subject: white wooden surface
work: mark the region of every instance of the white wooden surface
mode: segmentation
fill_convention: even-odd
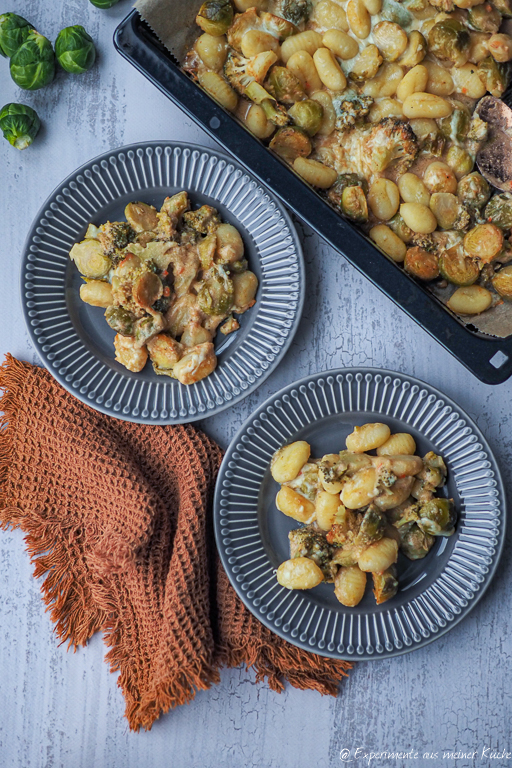
[[[510,555],[506,550],[495,581],[473,613],[450,633],[424,649],[393,660],[358,664],[335,699],[289,688],[281,695],[255,684],[253,674],[245,670],[224,671],[220,686],[198,694],[194,702],[161,718],[150,733],[133,734],[128,730],[121,693],[103,660],[104,648],[99,635],[74,655],[57,645],[19,532],[0,532],[0,766],[30,768],[238,768],[244,766],[315,767],[342,766],[341,749],[350,750],[351,766],[368,766],[368,760],[354,755],[354,750],[418,751],[417,759],[373,759],[371,766],[506,766],[512,758],[489,759],[488,747],[512,752],[510,713],[512,701],[512,640],[510,632]],[[11,82],[5,60],[0,60],[0,90],[3,102],[21,101],[36,107],[45,126],[34,146],[20,154],[0,138],[1,302],[2,331],[0,352],[38,363],[23,324],[18,285],[21,250],[30,222],[52,189],[79,165],[105,150],[135,141],[177,139],[212,145],[210,139],[113,51],[112,32],[131,6],[124,0],[108,11],[100,11],[84,0],[17,0],[10,5],[53,40],[62,27],[81,22],[97,42],[99,62],[90,73],[76,78],[60,72],[52,86],[34,93],[23,93]],[[295,378],[337,366],[364,365],[385,367],[419,376],[447,393],[478,422],[498,457],[506,483],[510,482],[512,399],[510,382],[494,388],[478,382],[340,256],[298,222],[305,251],[308,289],[305,311],[297,336],[281,367],[257,391],[238,406],[202,424],[205,430],[225,447],[242,421],[270,394]],[[443,750],[478,752],[476,759],[443,759]],[[423,752],[439,752],[437,759],[423,758]]]

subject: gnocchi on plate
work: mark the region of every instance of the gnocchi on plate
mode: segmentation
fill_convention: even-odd
[[[290,589],[310,589],[324,581],[334,583],[334,594],[344,606],[355,607],[366,591],[367,574],[371,574],[376,602],[381,604],[395,595],[398,588],[396,563],[400,552],[411,560],[425,558],[438,536],[451,536],[455,531],[456,516],[453,500],[438,496],[437,491],[446,483],[447,469],[442,457],[430,451],[423,458],[417,457],[415,439],[408,433],[392,433],[388,425],[381,423],[367,423],[354,429],[346,439],[346,449],[314,459],[307,441],[297,441],[282,447],[273,456],[270,469],[273,479],[281,485],[276,498],[277,509],[303,525],[289,533],[290,559],[280,565],[276,573],[279,584]]]

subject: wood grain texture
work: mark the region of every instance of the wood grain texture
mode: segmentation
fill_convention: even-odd
[[[149,733],[131,734],[123,717],[123,698],[103,660],[104,649],[100,636],[73,655],[57,645],[19,532],[1,532],[0,537],[0,765],[27,768],[207,768],[340,766],[340,749],[418,750],[420,758],[411,762],[380,760],[372,766],[488,765],[490,761],[432,761],[420,757],[426,751],[512,747],[509,713],[512,703],[512,641],[509,629],[511,560],[508,545],[492,587],[469,617],[444,637],[425,648],[397,659],[359,664],[342,687],[338,700],[288,688],[281,696],[255,683],[253,674],[245,670],[225,671],[220,686],[199,694],[193,703],[163,717]],[[3,232],[1,249],[2,277],[0,290],[3,331],[0,351],[38,363],[23,323],[19,299],[19,261],[29,224],[52,189],[79,165],[107,149],[135,141],[175,139],[212,145],[212,141],[115,53],[111,41],[114,28],[131,7],[125,0],[106,12],[98,10],[84,0],[17,0],[15,10],[53,40],[62,26],[81,22],[98,43],[98,64],[90,73],[77,78],[60,72],[52,86],[34,93],[22,93],[10,80],[5,60],[0,61],[0,82],[4,102],[21,101],[37,108],[44,126],[36,143],[22,154],[0,141],[0,207]],[[495,452],[508,486],[511,480],[512,398],[510,382],[494,388],[480,383],[343,259],[307,228],[298,223],[305,252],[308,288],[304,315],[294,342],[279,369],[252,395],[239,405],[201,424],[206,432],[225,446],[245,419],[267,396],[295,378],[337,366],[363,365],[388,367],[427,380],[458,402],[480,426]],[[368,765],[363,760],[349,765]]]

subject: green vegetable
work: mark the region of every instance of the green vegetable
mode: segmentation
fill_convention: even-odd
[[[504,18],[512,18],[512,4],[511,0],[494,0],[493,4],[496,9],[501,13]]]
[[[274,66],[270,73],[267,85],[269,91],[276,99],[284,104],[294,104],[295,102],[302,101],[306,99],[305,91],[297,77],[286,67],[278,66]]]
[[[277,0],[272,12],[277,15],[298,26],[309,18],[311,12],[312,4],[309,0]]]
[[[304,130],[310,136],[314,136],[318,131],[322,123],[323,109],[320,103],[312,99],[296,102],[288,111],[288,113],[296,125]]]
[[[374,588],[373,592],[378,605],[383,603],[394,596],[397,593],[398,585],[396,566],[392,565],[389,569],[381,573],[372,573]]]
[[[452,499],[434,498],[421,506],[418,513],[418,527],[425,533],[434,536],[449,536],[453,534],[456,517]]]
[[[400,548],[403,553],[411,560],[423,559],[428,553],[435,541],[434,537],[429,534],[422,531],[414,521],[405,525],[401,525],[398,529],[401,537]]]
[[[90,0],[91,3],[96,7],[102,9],[107,9],[114,6],[120,0]]]
[[[491,55],[478,64],[477,70],[479,77],[486,88],[495,98],[500,98],[506,89],[509,81],[510,73],[510,66],[509,62],[503,63],[497,63]]]
[[[453,170],[456,173],[465,175],[470,173],[473,169],[474,165],[474,159],[468,151],[458,146],[452,145],[448,151],[446,158],[447,163]]]
[[[368,190],[368,185],[365,179],[360,178],[354,173],[349,173],[345,174],[340,174],[336,181],[328,191],[327,196],[332,203],[341,207],[342,201],[342,195],[345,188],[350,187],[361,187],[366,194]]]
[[[468,12],[468,22],[471,28],[478,31],[493,34],[497,33],[501,25],[502,19],[501,13],[489,3],[484,2],[483,4],[470,8]]]
[[[456,66],[461,66],[468,61],[470,49],[470,35],[468,30],[464,24],[457,20],[451,18],[439,22],[432,27],[428,34],[428,40],[429,52],[433,54],[439,59],[451,61]]]
[[[213,36],[220,36],[226,33],[233,20],[233,9],[230,0],[207,0],[202,5],[196,17],[196,22],[201,28],[205,32]]]
[[[494,288],[500,296],[506,299],[512,299],[512,266],[508,265],[503,268],[495,274],[491,281]]]
[[[341,211],[350,219],[358,223],[365,223],[368,219],[368,211],[367,202],[362,188],[358,186],[351,186],[344,189],[342,193],[341,204]]]
[[[11,77],[20,88],[27,90],[37,90],[51,83],[55,74],[55,55],[51,43],[47,38],[33,30],[28,36],[26,40],[12,57],[10,63],[10,69]]]
[[[464,177],[459,181],[457,189],[457,195],[466,206],[473,208],[478,208],[484,205],[489,199],[491,193],[489,185],[485,179],[478,172],[474,172]]]
[[[130,312],[121,307],[111,306],[106,309],[105,316],[109,326],[118,333],[125,336],[133,335],[133,326],[135,318]]]
[[[12,57],[27,38],[32,29],[32,25],[24,18],[14,13],[5,13],[0,16],[0,55],[8,58]]]
[[[73,74],[81,74],[89,70],[94,64],[96,57],[96,50],[92,38],[81,25],[76,25],[67,27],[60,31],[55,42],[55,52],[60,66],[65,70]]]
[[[21,104],[11,103],[4,106],[0,112],[0,127],[6,140],[13,146],[20,150],[27,148],[33,141],[37,134],[41,124],[37,114],[31,107]]]
[[[292,163],[298,156],[306,157],[312,152],[312,146],[310,140],[305,131],[298,127],[292,126],[287,126],[278,129],[269,146],[281,157],[287,162]]]
[[[439,272],[442,277],[451,283],[460,286],[468,286],[474,284],[479,277],[480,271],[476,262],[464,256],[463,249],[457,246],[453,247],[441,253],[439,260]]]
[[[485,209],[485,220],[505,230],[512,229],[512,193],[503,193],[494,195],[488,203]]]
[[[444,137],[449,140],[460,146],[463,145],[465,139],[468,133],[470,126],[470,117],[469,110],[462,104],[454,109],[453,113],[448,117],[439,119],[439,126]]]

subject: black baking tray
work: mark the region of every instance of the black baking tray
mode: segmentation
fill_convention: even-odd
[[[321,197],[229,113],[220,106],[189,78],[137,12],[133,10],[117,28],[114,35],[114,43],[118,52],[206,131],[301,218],[379,288],[445,348],[482,381],[488,384],[502,383],[512,375],[512,335],[503,340],[487,337],[463,325],[431,294],[371,244],[369,240],[349,222],[345,220]]]

